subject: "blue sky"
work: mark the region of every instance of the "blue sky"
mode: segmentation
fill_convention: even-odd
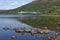
[[[0,10],[7,10],[16,8],[26,4],[32,2],[34,0],[0,0]]]

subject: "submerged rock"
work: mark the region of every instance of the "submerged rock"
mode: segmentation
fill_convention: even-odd
[[[3,30],[9,30],[11,28],[7,27],[4,27]]]
[[[15,39],[16,39],[16,36],[13,36],[10,38]]]
[[[47,29],[38,30],[30,29],[19,28],[15,28],[14,31],[18,33],[23,33],[21,32],[26,33],[24,32],[34,34],[40,34],[38,33],[43,34],[49,34],[51,32]]]
[[[14,31],[20,33],[21,32],[25,32],[24,28],[17,28],[13,29],[16,30]]]
[[[31,34],[36,34],[39,33],[35,30],[31,30]]]
[[[25,29],[25,33],[26,32],[30,33],[31,31],[31,29]]]

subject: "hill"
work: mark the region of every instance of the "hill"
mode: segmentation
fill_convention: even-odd
[[[40,12],[40,14],[60,14],[60,0],[38,0],[34,1],[26,5],[20,7],[12,10],[0,11],[0,13],[17,13],[22,11],[33,12]]]

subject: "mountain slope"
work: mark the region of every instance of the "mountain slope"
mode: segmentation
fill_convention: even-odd
[[[60,14],[60,0],[38,0],[34,1],[28,4],[18,8],[12,10],[4,11],[0,11],[0,13],[17,13],[21,11],[25,11],[32,12],[40,12],[40,14]]]

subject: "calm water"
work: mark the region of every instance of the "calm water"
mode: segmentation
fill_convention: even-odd
[[[32,27],[19,21],[17,20],[19,19],[14,18],[10,18],[6,17],[8,18],[3,17],[2,19],[0,16],[0,40],[12,40],[14,39],[10,38],[14,35],[16,36],[16,39],[13,40],[47,40],[48,40],[47,37],[47,36],[50,37],[48,36],[52,36],[56,35],[56,32],[55,31],[51,31],[51,33],[49,34],[36,34],[32,35],[29,33],[17,33],[13,30],[3,30],[4,27],[14,28],[18,27],[21,28],[25,28],[23,27],[28,28],[32,28]]]

